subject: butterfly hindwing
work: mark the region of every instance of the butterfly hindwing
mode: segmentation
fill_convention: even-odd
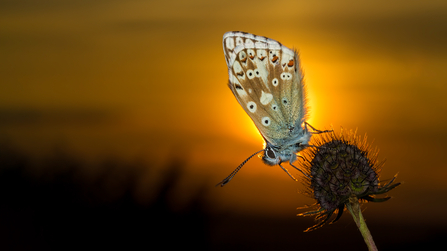
[[[274,144],[286,140],[299,130],[306,114],[305,97],[302,74],[297,53],[274,40],[263,37],[241,32],[229,32],[224,35],[223,43],[224,51],[229,73],[229,86],[239,103],[254,122],[260,132],[266,140]]]

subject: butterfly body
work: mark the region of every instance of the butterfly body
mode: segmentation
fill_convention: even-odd
[[[226,32],[223,38],[223,47],[229,75],[229,81],[228,85],[239,103],[250,117],[265,140],[265,146],[262,160],[269,165],[277,165],[288,160],[292,164],[296,159],[296,154],[307,146],[312,134],[307,128],[305,121],[307,115],[306,98],[302,71],[297,53],[272,39],[243,32]]]

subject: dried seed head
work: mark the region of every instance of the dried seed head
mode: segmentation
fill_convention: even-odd
[[[311,177],[312,177],[311,184],[315,198],[324,209],[329,210],[335,210],[339,205],[353,194],[360,196],[366,192],[378,192],[378,179],[373,163],[367,158],[367,152],[361,150],[355,145],[351,145],[341,140],[333,140],[316,149],[315,156],[310,163]]]
[[[317,200],[316,206],[320,208],[316,211],[300,214],[301,216],[312,215],[317,215],[317,220],[327,217],[314,227],[308,229],[307,231],[312,230],[323,225],[331,216],[334,212],[338,210],[338,215],[333,222],[339,219],[350,197],[354,196],[360,200],[365,200],[378,202],[387,200],[390,198],[377,199],[372,196],[383,193],[385,193],[401,183],[391,185],[394,179],[384,186],[380,186],[379,175],[378,175],[383,162],[377,162],[377,150],[373,150],[366,142],[366,136],[362,139],[354,133],[350,132],[345,136],[342,131],[339,136],[333,132],[322,135],[314,139],[316,147],[307,148],[303,153],[305,161],[302,163],[303,169],[310,177],[305,182],[309,195]]]

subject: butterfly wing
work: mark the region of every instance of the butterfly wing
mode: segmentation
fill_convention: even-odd
[[[223,47],[229,74],[229,86],[237,100],[253,121],[264,138],[269,142],[275,145],[280,145],[297,137],[302,131],[302,124],[306,116],[305,93],[302,74],[297,53],[274,40],[260,36],[242,32],[227,32],[223,38]]]

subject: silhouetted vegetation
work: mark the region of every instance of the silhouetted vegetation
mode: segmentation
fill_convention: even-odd
[[[238,214],[237,212],[217,213],[209,209],[206,194],[212,194],[217,189],[211,182],[209,188],[200,189],[193,196],[187,207],[180,210],[172,208],[172,192],[183,177],[183,165],[178,159],[168,163],[163,167],[164,173],[158,177],[156,197],[137,199],[135,193],[137,181],[144,171],[153,168],[141,162],[140,167],[111,158],[104,160],[94,168],[100,170],[97,175],[89,176],[81,171],[86,169],[85,163],[61,150],[48,157],[43,161],[36,161],[31,157],[5,144],[0,145],[0,250],[75,250],[97,248],[102,250],[109,248],[132,250],[138,249],[147,250],[190,248],[197,250],[320,250],[329,248],[349,250],[361,250],[365,245],[352,221],[345,221],[308,233],[302,233],[312,223],[311,219],[295,217],[284,219],[251,216]],[[446,235],[445,225],[434,226],[416,225],[409,221],[398,225],[382,221],[379,214],[376,218],[368,217],[368,225],[373,232],[379,250],[391,250],[408,248],[433,249],[440,245]],[[347,244],[346,236],[352,236],[357,234],[360,238],[351,238]]]
[[[105,249],[109,247],[124,248],[140,247],[145,249],[164,248],[172,248],[182,246],[194,246],[203,250],[207,244],[207,215],[201,208],[201,198],[199,194],[190,208],[181,212],[176,212],[170,208],[166,200],[167,194],[178,181],[178,170],[180,163],[174,163],[166,167],[170,172],[165,176],[157,197],[149,203],[138,203],[134,197],[133,188],[139,173],[138,169],[128,168],[110,160],[104,162],[101,174],[93,179],[88,179],[80,172],[82,163],[63,154],[48,159],[40,169],[47,173],[38,175],[32,173],[34,164],[30,158],[6,146],[0,147],[0,249],[29,250],[57,250],[95,248]],[[119,189],[107,190],[107,184],[119,178],[121,183]]]

